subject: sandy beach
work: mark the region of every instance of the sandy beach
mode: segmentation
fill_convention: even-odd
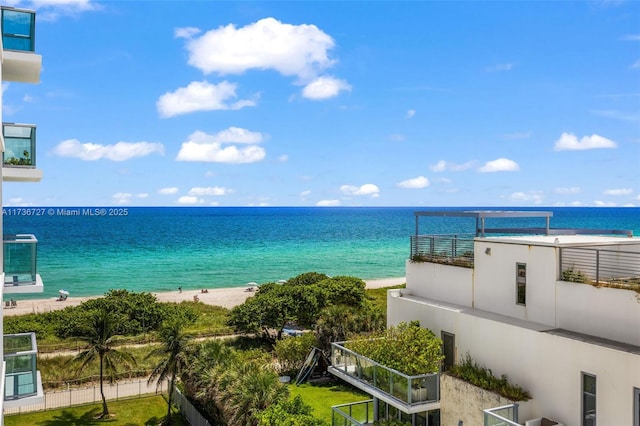
[[[189,290],[153,293],[160,302],[178,302],[192,300],[196,297],[203,303],[230,308],[243,303],[247,298],[252,296],[255,292],[247,291],[247,287],[234,287],[236,288],[208,289],[208,293],[202,293],[202,290]],[[94,296],[92,297],[69,297],[64,301],[57,301],[56,298],[27,300],[18,301],[17,306],[13,307],[4,307],[3,312],[4,316],[19,315],[34,313],[42,313],[62,309],[69,306],[76,306],[87,300],[96,298],[100,296]],[[365,280],[367,289],[387,287],[407,283],[404,277],[370,280]]]

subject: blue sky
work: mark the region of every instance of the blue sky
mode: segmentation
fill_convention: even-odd
[[[262,2],[45,0],[13,4],[37,10],[36,51],[44,57],[40,85],[3,83],[3,120],[38,125],[37,165],[45,173],[41,184],[7,183],[3,187],[6,206],[170,206],[175,205],[280,206],[640,206],[640,1],[518,2]]]

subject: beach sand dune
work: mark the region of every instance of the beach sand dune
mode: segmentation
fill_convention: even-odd
[[[256,293],[252,291],[247,291],[248,287],[233,287],[235,288],[209,289],[207,293],[202,293],[202,290],[189,290],[154,293],[159,302],[172,302],[193,301],[196,296],[199,301],[207,304],[229,308],[242,304],[247,298]],[[62,309],[69,306],[76,306],[87,300],[98,298],[97,297],[69,297],[64,301],[57,301],[56,298],[46,299],[24,300],[17,302],[17,306],[10,308],[6,306],[3,310],[4,316],[19,315],[34,313],[42,313]],[[387,287],[406,283],[405,277],[400,277],[396,278],[390,278],[370,280],[365,280],[367,289]]]

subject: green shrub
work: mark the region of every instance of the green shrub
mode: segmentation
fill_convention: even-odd
[[[508,382],[508,378],[505,374],[498,378],[493,375],[491,370],[478,364],[469,354],[466,354],[462,362],[453,366],[449,372],[453,376],[486,390],[494,392],[504,397],[513,401],[526,401],[532,398],[529,393],[518,386]]]

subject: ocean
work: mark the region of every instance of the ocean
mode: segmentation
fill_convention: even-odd
[[[317,271],[331,276],[348,275],[371,279],[405,276],[405,261],[410,253],[409,238],[415,231],[414,211],[437,210],[442,208],[398,207],[379,208],[371,207],[350,208],[300,207],[64,207],[21,208],[5,207],[3,211],[4,234],[34,233],[38,240],[38,271],[44,282],[44,293],[29,295],[12,295],[16,300],[57,297],[60,288],[69,291],[72,297],[102,295],[110,289],[122,288],[134,291],[158,292],[185,289],[243,287],[249,282],[265,283],[286,279],[304,272]],[[551,227],[627,229],[640,237],[640,208],[553,208],[517,209],[552,211]],[[420,233],[473,233],[475,219],[421,218]],[[508,224],[544,226],[544,219],[522,220]],[[464,207],[455,210],[487,210],[480,207]],[[493,207],[488,210],[515,210]],[[503,226],[495,221],[491,226]]]

